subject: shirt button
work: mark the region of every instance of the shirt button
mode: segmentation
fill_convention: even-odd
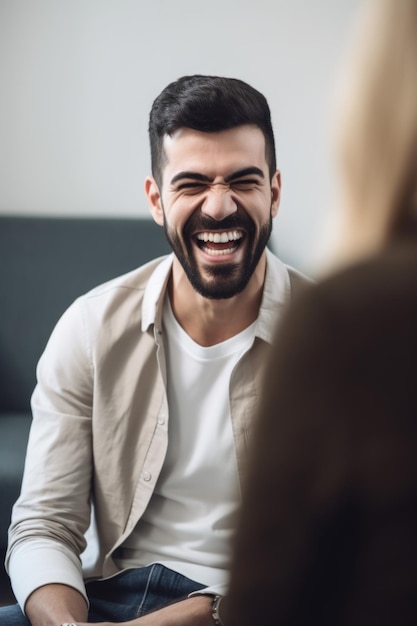
[[[164,425],[165,423],[165,418],[161,416],[160,418],[159,416],[157,421],[159,425]]]
[[[152,477],[150,472],[146,471],[143,473],[143,477],[144,481],[148,482],[151,480],[151,476]]]

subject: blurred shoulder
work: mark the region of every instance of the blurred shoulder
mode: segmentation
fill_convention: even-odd
[[[397,242],[378,254],[348,267],[317,283],[309,296],[321,302],[322,306],[345,315],[356,313],[365,314],[367,310],[374,310],[382,308],[385,312],[389,310],[396,311],[401,300],[402,305],[417,306],[417,240]]]

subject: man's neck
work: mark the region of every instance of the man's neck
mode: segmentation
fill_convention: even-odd
[[[207,347],[229,339],[245,329],[257,319],[262,298],[266,266],[265,256],[258,265],[247,286],[242,292],[231,298],[223,299],[211,299],[203,297],[194,290],[183,272],[174,263],[174,267],[169,286],[169,295],[173,312],[178,322],[187,333],[196,343]]]

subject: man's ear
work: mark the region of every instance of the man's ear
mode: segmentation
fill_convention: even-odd
[[[158,225],[163,226],[164,222],[164,215],[162,205],[161,196],[158,185],[153,177],[148,176],[145,181],[144,187],[146,196],[148,201],[149,208],[153,218]]]
[[[271,203],[271,214],[273,218],[277,215],[279,207],[281,194],[281,174],[278,169],[273,176],[271,182],[271,194],[272,198]]]

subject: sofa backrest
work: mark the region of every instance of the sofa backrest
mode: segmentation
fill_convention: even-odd
[[[0,216],[0,412],[28,411],[30,398],[35,384],[36,365],[51,332],[59,317],[75,298],[95,286],[170,251],[163,229],[158,226],[150,219],[65,218]]]

